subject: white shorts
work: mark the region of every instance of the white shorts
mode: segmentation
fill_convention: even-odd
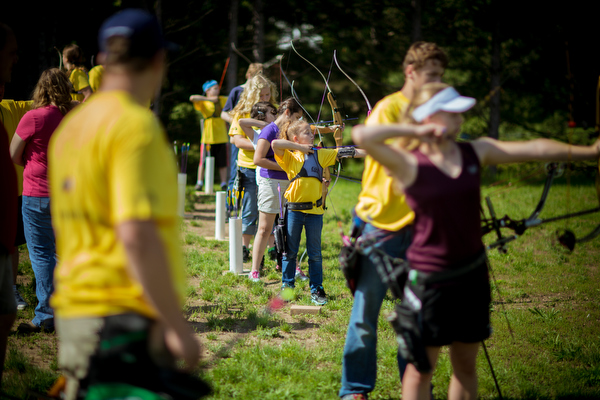
[[[278,188],[278,183],[281,191],[281,206],[285,205],[286,201],[284,194],[290,183],[288,180],[284,180],[265,178],[261,176],[257,176],[258,192],[258,211],[267,214],[278,214],[280,211],[280,202]]]

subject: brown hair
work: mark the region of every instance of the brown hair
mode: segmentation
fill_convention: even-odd
[[[149,67],[149,62],[152,57],[148,58],[140,56],[131,56],[131,41],[123,36],[114,36],[107,39],[105,50],[103,53],[103,58],[101,62],[107,70],[117,65],[125,68],[133,72],[139,72],[144,70]]]
[[[448,63],[448,58],[445,52],[434,43],[428,42],[420,41],[412,44],[408,50],[403,63],[403,71],[410,65],[412,65],[414,70],[417,70],[423,67],[428,60],[436,60],[440,62],[441,66],[445,69]]]
[[[33,99],[32,109],[42,108],[52,104],[58,107],[63,116],[73,107],[73,105],[70,93],[71,89],[71,85],[67,76],[64,72],[57,68],[51,68],[42,72],[42,73],[34,89],[32,97]]]
[[[282,101],[282,102],[279,107],[278,112],[278,116],[284,114],[286,110],[290,110],[290,116],[293,114],[298,113],[302,113],[303,111],[302,107],[300,105],[295,98],[287,98],[286,100]]]
[[[63,50],[63,57],[65,57],[68,62],[73,65],[67,70],[67,76],[69,76],[75,68],[79,68],[86,71],[84,64],[85,60],[83,52],[79,46],[75,44],[67,45]]]
[[[307,122],[299,120],[300,121],[289,121],[284,123],[280,130],[279,137],[281,139],[292,141],[294,136],[298,136],[299,133],[307,128],[310,129],[310,125]]]
[[[277,111],[276,107],[272,104],[268,102],[257,102],[252,108],[250,115],[251,118],[263,121],[266,119],[266,115],[269,111],[275,115]]]
[[[252,78],[258,74],[259,73],[263,73],[263,64],[261,63],[251,63],[248,68],[246,74],[246,78],[248,79]]]

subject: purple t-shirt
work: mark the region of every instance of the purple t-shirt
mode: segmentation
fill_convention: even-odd
[[[259,140],[262,139],[267,140],[271,144],[273,140],[278,139],[279,133],[279,129],[277,125],[273,122],[263,128],[259,136]],[[284,180],[288,180],[287,175],[284,171],[272,170],[265,168],[261,167],[260,172],[260,176],[266,178]],[[265,157],[266,158],[276,163],[272,148],[269,146],[267,153]]]
[[[26,113],[20,121],[16,130],[16,134],[27,143],[23,152],[23,158],[25,165],[23,176],[23,195],[35,197],[49,197],[47,177],[47,154],[48,144],[51,136],[61,121],[63,116],[57,106],[49,106],[32,110]]]

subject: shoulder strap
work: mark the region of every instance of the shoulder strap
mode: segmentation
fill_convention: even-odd
[[[323,167],[320,165],[317,154],[318,150],[314,149],[313,153],[307,154],[305,156],[304,162],[302,167],[298,174],[293,178],[289,180],[292,182],[299,178],[308,177],[317,178],[321,183],[323,176]]]

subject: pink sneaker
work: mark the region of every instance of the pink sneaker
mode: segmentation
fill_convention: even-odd
[[[258,271],[251,271],[248,277],[251,281],[255,282],[259,282],[260,280],[260,275]]]
[[[305,275],[299,267],[296,268],[295,278],[300,280],[305,281],[309,280],[309,277]]]

